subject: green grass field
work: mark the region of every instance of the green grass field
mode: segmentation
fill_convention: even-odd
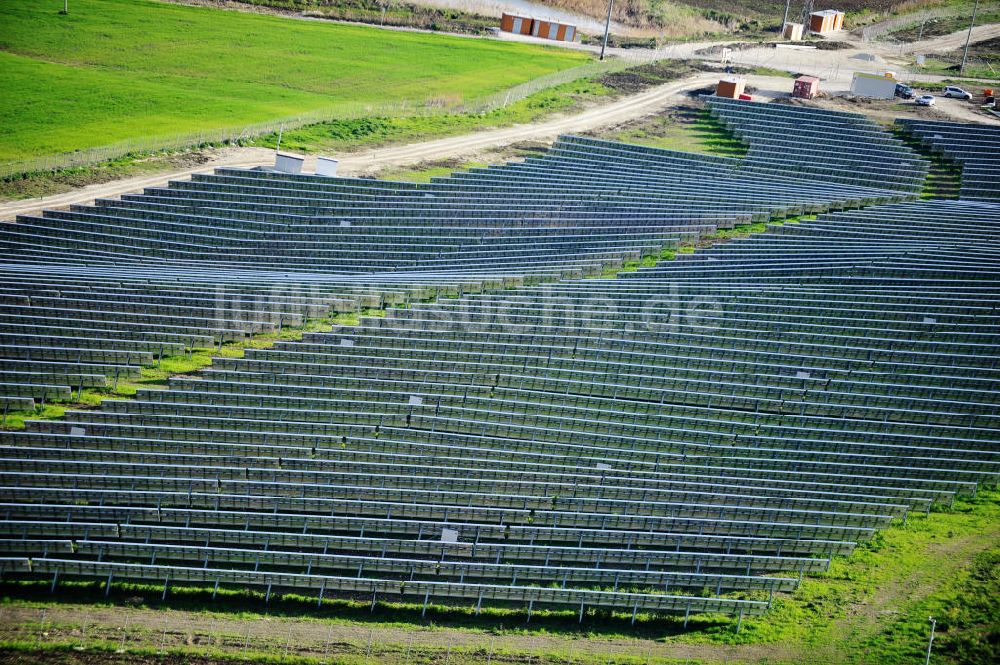
[[[0,163],[99,146],[132,139],[175,135],[250,124],[310,112],[380,102],[462,101],[475,99],[549,73],[582,64],[588,56],[558,49],[437,35],[401,32],[176,5],[148,0],[71,0],[69,16],[60,15],[62,0],[0,0],[0,114],[5,128],[0,134]]]

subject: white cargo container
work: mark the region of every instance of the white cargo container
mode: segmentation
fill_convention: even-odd
[[[855,73],[853,79],[851,89],[852,94],[862,97],[889,99],[895,98],[895,90],[897,81],[894,78],[880,75],[859,73]]]

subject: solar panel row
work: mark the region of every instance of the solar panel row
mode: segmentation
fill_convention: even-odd
[[[170,380],[170,390],[139,390],[138,396],[0,434],[0,546],[6,575],[239,585],[439,602],[586,609],[747,615],[765,612],[771,598],[896,520],[1000,480],[997,347],[999,205],[981,201],[911,201],[927,164],[884,131],[854,116],[712,100],[714,110],[751,143],[747,160],[702,156],[565,136],[544,157],[462,173],[421,185],[227,169],[111,201],[26,218],[0,230],[0,392],[13,407],[134,374],[161,358],[345,312],[396,305],[380,316],[217,360],[206,371]],[[626,264],[707,238],[717,228],[782,219],[763,232],[612,275]],[[803,140],[801,119],[836,159],[808,168],[782,142]],[[872,154],[840,157],[851,140],[868,143]]]

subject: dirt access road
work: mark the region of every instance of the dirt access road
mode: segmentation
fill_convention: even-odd
[[[907,43],[902,44],[893,50],[903,53],[923,54],[944,53],[963,48],[969,30],[965,29],[946,35],[917,42]],[[987,24],[973,28],[971,43],[976,43],[989,40],[1000,36],[1000,24]]]
[[[127,650],[182,650],[192,654],[209,652],[254,660],[253,654],[332,659],[354,656],[360,662],[388,665],[407,665],[432,661],[451,665],[571,662],[581,656],[599,664],[622,657],[645,658],[651,663],[661,663],[666,658],[681,658],[701,663],[762,662],[780,652],[773,646],[732,647],[721,645],[668,644],[653,638],[601,637],[582,631],[578,636],[545,632],[515,632],[362,622],[306,620],[277,616],[245,616],[166,609],[75,605],[50,605],[44,608],[7,605],[0,615],[0,640],[32,643],[91,645],[105,643]]]
[[[718,74],[704,74],[671,83],[572,115],[561,115],[533,125],[521,125],[406,145],[392,146],[341,155],[340,173],[356,175],[372,170],[468,156],[493,148],[525,140],[547,141],[561,134],[585,131],[618,124],[650,114],[677,104],[685,91],[710,85],[718,79]],[[898,55],[898,50],[876,42],[864,44],[861,48],[831,51],[760,48],[734,51],[732,61],[737,64],[801,71],[821,76],[828,92],[847,90],[853,71],[876,71],[888,66],[882,56]],[[169,181],[222,166],[249,167],[273,164],[273,151],[259,148],[234,148],[219,152],[212,160],[197,167],[88,186],[74,191],[43,198],[0,203],[0,220],[9,220],[20,214],[34,214],[44,209],[89,203],[98,198],[108,198],[165,184]],[[637,62],[659,59],[680,59],[698,57],[709,61],[716,57],[695,54],[712,43],[675,44],[660,50],[631,49],[621,55]],[[976,113],[964,102],[942,99],[940,109],[957,120],[973,122],[995,122],[990,118]],[[963,32],[905,45],[917,51],[938,47],[948,50],[951,44],[964,42]],[[764,91],[786,92],[791,83],[787,78],[748,76],[748,83]],[[989,39],[1000,33],[1000,24],[979,26],[974,34],[974,40]],[[876,55],[874,62],[854,57],[863,52]],[[314,171],[315,157],[306,159],[305,171]],[[576,47],[591,50],[576,43]]]
[[[717,81],[719,74],[701,74],[664,85],[571,115],[560,115],[532,125],[519,125],[412,144],[392,146],[336,156],[340,159],[339,174],[356,175],[378,168],[395,167],[428,161],[460,157],[525,140],[549,141],[561,134],[574,133],[617,124],[662,110],[683,101],[685,91],[705,87]],[[34,214],[42,210],[89,203],[98,198],[111,198],[148,187],[165,186],[168,181],[188,177],[194,173],[205,172],[221,166],[248,167],[274,164],[274,151],[261,148],[233,148],[221,152],[215,159],[195,167],[149,176],[144,176],[88,186],[78,190],[38,199],[13,201],[0,204],[0,219],[9,220],[20,214]],[[755,86],[772,87],[783,80],[770,77],[756,77]],[[315,155],[306,158],[305,172],[315,171]]]

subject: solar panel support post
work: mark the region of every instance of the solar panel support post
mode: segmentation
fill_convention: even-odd
[[[934,640],[936,624],[936,620],[932,617],[929,617],[929,621],[931,625],[929,640],[927,648],[925,661],[925,665],[929,665],[930,661],[932,646]]]

